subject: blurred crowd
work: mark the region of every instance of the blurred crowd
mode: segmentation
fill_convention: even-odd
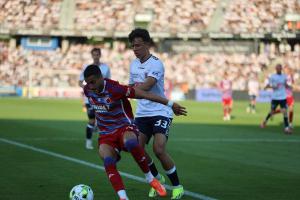
[[[282,28],[281,26],[283,19],[286,14],[300,13],[300,1],[296,0],[251,0],[247,1],[239,0],[232,0],[230,5],[222,11],[226,14],[224,14],[224,19],[221,31],[233,33],[261,33],[278,31]]]
[[[48,29],[53,29],[58,28],[60,18],[60,14],[61,4],[63,0],[0,0],[0,27],[2,26],[9,29],[16,28],[28,28],[41,29],[39,28]]]
[[[126,31],[131,30],[134,26],[134,19],[135,13],[134,11],[137,5],[137,0],[110,1],[104,0],[105,1],[82,0],[76,0],[75,19],[75,29],[82,30],[97,30],[110,31],[114,30],[119,31]]]
[[[229,73],[229,78],[233,83],[233,89],[238,90],[246,90],[248,78],[250,74],[255,73],[259,75],[262,86],[265,80],[270,73],[274,73],[274,65],[280,63],[285,67],[292,68],[294,79],[296,80],[295,89],[300,91],[300,45],[296,44],[293,48],[289,48],[288,45],[275,46],[274,44],[268,44],[263,48],[259,54],[230,54],[218,53],[214,54],[196,53],[181,53],[159,52],[153,51],[153,54],[162,60],[165,66],[165,75],[166,83],[170,83],[175,87],[186,87],[187,89],[202,88],[212,88],[217,87],[225,71]],[[80,71],[83,65],[91,62],[90,50],[95,46],[86,44],[71,44],[67,51],[63,52],[60,48],[54,51],[36,51],[26,50],[19,46],[15,49],[10,49],[7,43],[0,42],[0,85],[14,85],[25,86],[28,84],[29,70],[31,73],[33,86],[76,87]],[[127,48],[125,43],[117,41],[113,43],[112,47],[108,44],[101,45],[102,55],[101,61],[107,64],[111,67],[112,78],[124,84],[128,84],[129,67],[131,60],[135,58],[133,52]]]
[[[97,31],[101,30],[109,32],[116,31],[120,31],[127,32],[135,26],[135,17],[139,14],[150,16],[150,23],[148,29],[152,32],[167,32],[171,33],[184,32],[195,32],[204,31],[208,26],[217,7],[221,6],[223,13],[217,17],[223,18],[223,22],[221,26],[221,31],[233,33],[265,32],[276,31],[282,28],[284,15],[291,14],[300,13],[300,5],[299,0],[231,0],[228,5],[219,0],[121,0],[100,0],[74,0],[75,8],[69,6],[67,9],[73,9],[74,15],[68,15],[73,17],[72,21],[76,30],[92,30]],[[33,28],[37,29],[42,28],[62,28],[60,22],[60,18],[65,16],[62,4],[63,0],[0,0],[0,26],[8,28]]]
[[[206,28],[215,9],[217,0],[194,0],[190,1],[182,0],[146,0],[148,1],[138,0],[112,1],[102,1],[80,0],[76,0],[76,14],[75,23],[76,29],[95,30],[103,30],[110,31],[114,30],[119,31],[127,31],[133,28],[135,15],[140,14],[148,14],[151,18],[149,30],[155,32],[175,32],[198,31]]]
[[[218,0],[190,0],[192,1],[184,0],[172,0],[174,1],[166,0],[146,0],[142,6],[142,12],[145,12],[150,9],[153,13],[153,19],[150,25],[149,30],[153,32],[169,32],[173,33],[182,32],[196,32],[203,31],[207,27],[216,8]]]

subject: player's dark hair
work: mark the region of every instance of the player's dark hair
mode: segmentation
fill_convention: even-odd
[[[101,55],[101,49],[96,47],[91,50],[91,54],[94,52],[99,52]]]
[[[132,43],[135,38],[143,38],[141,39],[145,42],[151,43],[149,44],[153,45],[153,41],[150,36],[148,31],[145,29],[139,28],[135,28],[137,29],[132,30],[128,37],[129,38],[129,42]]]
[[[92,65],[88,65],[84,71],[84,77],[85,79],[90,76],[93,75],[97,77],[101,77],[102,76],[101,71],[97,65],[91,64]]]

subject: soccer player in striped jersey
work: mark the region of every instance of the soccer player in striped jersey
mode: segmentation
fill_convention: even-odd
[[[92,140],[93,130],[94,132],[95,126],[95,115],[94,111],[90,105],[87,98],[84,96],[83,95],[85,107],[87,112],[88,119],[88,123],[86,127],[86,149],[93,149]],[[103,77],[106,78],[111,78],[110,68],[104,63],[100,62],[101,54],[101,49],[99,48],[93,48],[91,51],[91,55],[93,60],[93,64],[97,65],[100,69]],[[84,65],[82,70],[80,74],[79,81],[79,86],[83,88],[84,84],[84,77],[83,73],[86,68],[89,65]]]
[[[156,156],[160,161],[173,186],[172,195],[171,199],[179,199],[184,195],[184,191],[183,187],[180,183],[177,173],[177,169],[173,160],[166,150],[167,141],[169,136],[169,128],[171,124],[173,116],[173,113],[169,106],[164,105],[145,99],[140,99],[137,103],[137,108],[135,116],[135,122],[142,134],[140,134],[139,141],[143,148],[148,143],[153,135],[153,150]],[[148,31],[144,29],[138,28],[129,33],[129,41],[132,47],[134,53],[137,58],[133,60],[130,66],[130,72],[129,85],[130,85],[145,91],[149,91],[161,97],[165,98],[164,89],[164,65],[159,59],[151,54],[149,49],[153,43]],[[163,183],[165,182],[164,177],[158,173],[158,171],[152,159],[146,153],[149,166],[152,174]],[[149,192],[149,197],[154,197],[157,195],[154,189],[152,187]]]
[[[287,113],[287,102],[286,100],[287,96],[286,92],[286,88],[290,88],[290,87],[287,83],[287,77],[286,75],[282,73],[282,66],[281,64],[277,64],[275,68],[276,68],[276,73],[271,75],[271,76],[268,83],[265,87],[265,89],[269,88],[273,89],[271,105],[271,109],[265,119],[261,124],[261,128],[265,128],[268,120],[269,120],[271,116],[275,114],[276,109],[279,104],[280,106],[281,112],[283,113],[284,131],[287,134],[291,134],[291,130],[289,126],[288,118]]]
[[[287,79],[287,83],[289,87],[286,87],[287,98],[287,102],[289,117],[289,127],[292,128],[293,128],[292,122],[293,124],[294,108],[294,99],[292,87],[294,83],[293,72],[292,74],[292,69],[287,67],[286,69]]]
[[[220,83],[220,87],[219,85],[222,94],[222,98],[223,112],[223,119],[224,121],[229,120],[231,120],[231,115],[233,102],[232,93],[232,82],[229,80],[227,72],[225,72],[224,75],[223,79]]]
[[[128,98],[134,98],[138,99],[143,98],[166,105],[177,115],[186,115],[186,111],[184,107],[167,99],[139,89],[127,86],[121,85],[117,82],[109,79],[104,79],[98,66],[96,65],[89,65],[84,72],[84,79],[87,84],[84,87],[84,92],[95,112],[96,119],[96,123],[100,132],[98,141],[99,145],[99,155],[103,160],[106,173],[114,189],[121,200],[128,200],[124,185],[116,166],[117,161],[120,159],[120,152],[121,150],[129,152],[144,173],[147,181],[157,192],[161,196],[166,196],[166,191],[164,187],[151,173],[146,159],[144,149],[139,145],[138,138],[138,130],[135,125],[131,106]]]

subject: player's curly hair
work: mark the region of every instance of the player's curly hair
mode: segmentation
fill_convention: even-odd
[[[85,79],[92,75],[93,75],[97,77],[98,77],[102,76],[101,71],[97,65],[91,64],[92,65],[88,65],[84,71],[84,77]]]
[[[128,37],[129,38],[129,42],[132,43],[134,39],[140,37],[138,38],[143,38],[141,39],[145,42],[151,43],[149,44],[153,45],[153,41],[150,36],[149,32],[145,29],[139,28],[135,28],[137,29],[132,30]]]
[[[99,52],[101,55],[101,49],[97,47],[94,47],[91,51],[90,53],[92,54],[94,52]]]

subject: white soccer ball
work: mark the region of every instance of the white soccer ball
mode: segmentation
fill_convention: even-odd
[[[94,197],[92,189],[88,186],[83,184],[80,184],[75,186],[71,189],[69,196],[70,198],[70,200],[93,200],[93,196]]]

